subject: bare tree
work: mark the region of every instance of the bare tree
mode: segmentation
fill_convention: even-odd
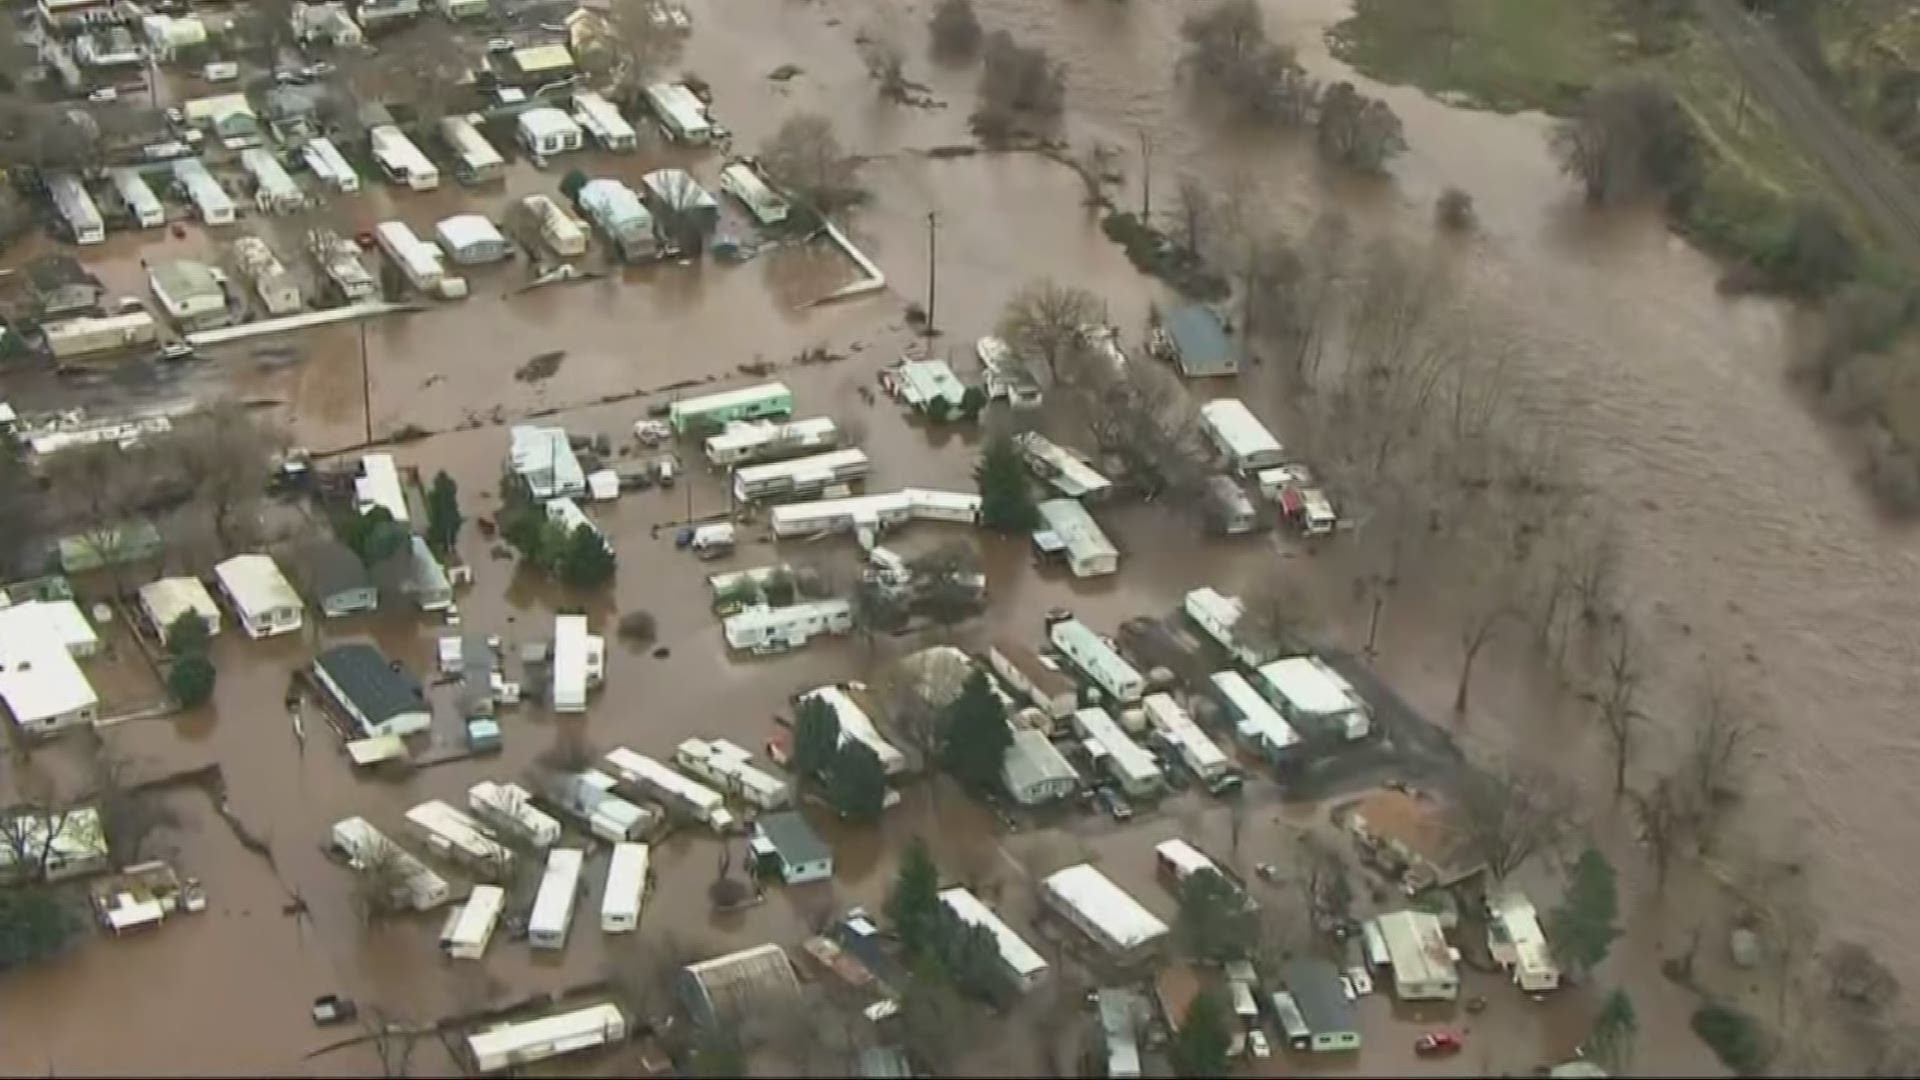
[[[869,77],[875,81],[879,96],[885,100],[902,103],[912,102],[914,85],[905,75],[906,52],[900,41],[899,34],[888,19],[880,25],[863,30],[858,40],[859,51]]]
[[[417,1042],[424,1032],[408,1022],[398,1019],[385,1006],[375,1006],[367,1010],[361,1021],[381,1067],[381,1076],[388,1078],[402,1078],[410,1075],[413,1055]]]
[[[1349,82],[1342,81],[1327,87],[1320,97],[1317,125],[1317,145],[1325,159],[1369,174],[1382,172],[1387,161],[1407,149],[1402,122],[1384,101],[1364,96]]]
[[[818,113],[801,113],[789,117],[761,149],[760,164],[768,176],[778,185],[811,205],[821,214],[831,214],[862,202],[867,194],[858,177],[860,160],[843,150],[830,119]]]
[[[629,934],[609,937],[603,971],[614,999],[638,1022],[660,1021],[674,1010],[674,982],[679,971],[687,965],[714,955],[716,951],[703,941],[669,931],[654,934]]]
[[[1244,644],[1265,655],[1279,655],[1284,651],[1303,647],[1321,619],[1314,604],[1295,576],[1276,569],[1260,579],[1242,599],[1242,613],[1233,630]]]
[[[293,22],[295,0],[260,0],[246,6],[239,15],[239,28],[247,44],[252,46],[260,63],[269,68],[276,67],[281,51],[296,44],[295,29]]]
[[[1083,289],[1061,285],[1049,279],[1041,279],[1025,286],[1008,303],[1000,318],[999,333],[1018,357],[1044,362],[1051,381],[1058,383],[1073,364],[1075,355],[1087,349],[1084,328],[1097,322],[1101,316],[1102,305],[1097,297]]]
[[[154,832],[179,826],[179,817],[156,792],[136,787],[131,782],[131,765],[125,758],[103,746],[94,757],[91,788],[87,800],[98,810],[105,839],[117,865],[125,866],[142,862]]]
[[[1127,479],[1150,499],[1165,496],[1188,501],[1200,497],[1211,469],[1202,439],[1197,404],[1168,368],[1134,362],[1117,371],[1095,362],[1084,365],[1095,372],[1075,381],[1088,436],[1102,454],[1118,461]]]
[[[357,855],[353,900],[364,926],[371,926],[408,909],[410,905],[411,859],[404,851],[390,841],[379,839]]]
[[[1197,255],[1203,253],[1209,234],[1208,224],[1217,219],[1220,213],[1213,195],[1204,183],[1196,177],[1190,174],[1182,176],[1176,190],[1176,241],[1188,251]]]
[[[1648,718],[1637,702],[1645,675],[1638,634],[1624,615],[1615,622],[1599,680],[1584,696],[1593,705],[1594,718],[1601,730],[1610,756],[1614,797],[1617,801],[1625,794],[1627,769],[1638,746],[1640,729]]]
[[[1692,120],[1672,91],[1660,82],[1641,74],[1610,81],[1590,91],[1574,116],[1555,131],[1553,141],[1564,171],[1581,183],[1589,201],[1596,204],[1622,202],[1651,195],[1666,199],[1686,198],[1698,185],[1703,171],[1700,138]]]
[[[195,502],[207,512],[224,554],[247,548],[258,540],[258,512],[271,460],[280,440],[258,421],[244,404],[230,400],[218,403],[181,426],[166,445],[172,466],[189,480]]]
[[[557,772],[579,772],[592,766],[595,756],[583,725],[564,723],[555,726],[552,746],[538,755],[536,762],[539,766]]]
[[[576,55],[581,68],[595,83],[624,95],[637,91],[679,60],[685,46],[686,32],[658,16],[656,0],[617,0],[602,10],[580,9],[586,19],[576,33]]]
[[[980,50],[984,34],[971,0],[940,0],[929,21],[928,28],[931,54],[937,59],[947,61],[968,61],[973,59]]]
[[[1570,833],[1574,799],[1565,785],[1553,774],[1508,763],[1497,768],[1465,771],[1454,786],[1456,831],[1462,841],[1483,861],[1493,882],[1501,882],[1532,860],[1553,851]]]
[[[402,103],[409,107],[419,121],[433,121],[445,115],[471,91],[466,82],[469,71],[469,59],[459,41],[436,26],[422,26],[385,39],[377,52],[358,55],[343,65],[344,75],[356,98],[366,101]]]
[[[991,145],[1017,138],[1044,138],[1052,134],[1065,110],[1065,70],[1040,47],[1020,45],[1008,31],[990,33],[984,44],[984,65],[979,85],[978,104],[970,119],[974,132]]]
[[[1221,0],[1207,8],[1187,15],[1180,30],[1188,46],[1177,67],[1200,87],[1229,102],[1247,119],[1284,125],[1301,125],[1311,114],[1319,92],[1290,49],[1269,39],[1257,0]]]
[[[123,451],[113,444],[102,443],[66,451],[54,458],[49,470],[53,500],[60,515],[105,567],[118,593],[123,590],[125,569],[122,565],[132,554],[132,544],[136,541],[143,510],[158,495],[155,463],[144,455]]]
[[[1735,701],[1732,688],[1721,669],[1709,666],[1703,671],[1688,741],[1681,765],[1690,800],[1698,807],[1695,830],[1702,848],[1710,847],[1726,810],[1737,804],[1744,793],[1749,768],[1768,729],[1755,714]]]

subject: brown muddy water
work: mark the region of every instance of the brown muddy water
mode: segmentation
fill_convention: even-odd
[[[1755,654],[1736,674],[1778,717],[1780,734],[1747,817],[1752,833],[1811,860],[1830,935],[1865,938],[1907,978],[1920,977],[1920,945],[1903,932],[1917,798],[1904,781],[1917,756],[1905,718],[1920,612],[1911,535],[1882,525],[1846,478],[1849,461],[1785,385],[1785,310],[1716,296],[1714,268],[1645,218],[1589,216],[1552,168],[1540,118],[1478,115],[1385,87],[1413,143],[1388,185],[1330,180],[1292,145],[1235,136],[1192,107],[1170,78],[1182,5],[1002,0],[979,5],[988,28],[1012,27],[1068,62],[1074,133],[1130,146],[1144,129],[1155,143],[1154,187],[1167,192],[1182,172],[1255,177],[1278,219],[1302,224],[1327,204],[1424,244],[1434,195],[1453,184],[1475,196],[1483,234],[1442,254],[1528,348],[1515,377],[1522,400],[1569,435],[1590,482],[1617,507],[1629,537],[1628,570],[1679,684],[1694,653]],[[856,418],[878,467],[870,487],[969,484],[964,439],[930,436],[855,393],[909,343],[899,312],[925,293],[925,213],[941,213],[937,347],[962,355],[1021,281],[1049,275],[1105,295],[1117,324],[1137,328],[1156,293],[1093,228],[1070,173],[1033,157],[984,155],[938,162],[907,151],[963,142],[973,73],[930,69],[917,50],[926,6],[835,0],[766,6],[758,19],[701,19],[686,64],[715,84],[720,116],[750,148],[791,109],[824,108],[870,163],[875,198],[853,230],[890,276],[892,297],[803,310],[798,304],[841,270],[786,252],[738,266],[665,266],[503,299],[519,267],[476,274],[472,300],[374,324],[362,332],[338,328],[300,339],[303,361],[268,366],[239,346],[211,372],[245,396],[289,402],[295,438],[320,451],[413,426],[451,433],[398,448],[402,462],[459,479],[470,518],[491,513],[506,433],[492,418],[562,408],[570,430],[621,436],[661,393],[598,406],[596,400],[698,380],[747,381],[737,366],[826,346],[847,360],[777,371],[795,389],[800,413]],[[372,635],[424,673],[435,631],[407,617],[337,624],[266,645],[222,638],[219,696],[203,714],[114,728],[111,742],[156,772],[220,761],[235,811],[272,844],[277,870],[244,852],[204,807],[165,840],[210,887],[215,910],[134,941],[92,941],[58,965],[0,980],[0,1071],[371,1072],[370,1053],[300,1059],[332,1038],[306,1024],[306,1000],[336,990],[418,1019],[595,977],[605,964],[593,908],[595,868],[569,949],[551,964],[502,939],[479,970],[438,960],[431,917],[364,935],[350,909],[347,876],[319,853],[329,822],[357,812],[398,834],[401,811],[425,797],[457,801],[475,779],[517,776],[563,724],[584,725],[593,743],[666,755],[683,736],[720,734],[757,748],[790,693],[870,666],[858,642],[833,643],[775,662],[731,663],[706,607],[705,573],[779,559],[850,559],[848,543],[746,544],[726,563],[702,565],[671,549],[671,522],[725,510],[723,488],[699,472],[678,490],[631,494],[595,515],[616,538],[622,565],[613,596],[589,608],[605,631],[618,611],[655,611],[668,659],[613,645],[608,685],[587,717],[562,720],[533,705],[507,717],[505,755],[435,767],[397,784],[352,778],[328,734],[313,729],[301,754],[279,703],[287,676],[322,639]],[[764,940],[798,941],[817,910],[880,899],[900,836],[935,838],[950,874],[1003,881],[1003,902],[1019,912],[1022,853],[1045,870],[1088,853],[1165,916],[1173,903],[1150,879],[1150,843],[1189,826],[1178,810],[1123,832],[1089,827],[997,840],[962,799],[912,795],[875,842],[844,837],[833,887],[786,891],[725,924],[708,919],[703,893],[720,849],[694,838],[667,844],[644,923],[731,948]],[[1063,602],[1106,628],[1206,582],[1238,587],[1278,556],[1270,544],[1207,545],[1162,513],[1132,509],[1109,518],[1130,559],[1118,582],[1086,587],[1033,572],[1015,545],[990,549],[995,609],[980,631],[1039,635],[1039,614]],[[1582,1002],[1538,1008],[1505,993],[1449,1070],[1519,1070],[1566,1051]],[[479,581],[460,601],[466,624],[516,640],[546,635],[563,596],[516,576],[469,527],[462,548]],[[1448,705],[1454,668],[1453,628],[1406,617],[1387,628],[1385,675],[1436,714]],[[1478,680],[1472,737],[1505,746],[1566,745],[1572,722],[1533,714],[1539,697],[1495,668]],[[850,38],[858,26],[890,21],[909,43],[910,68],[948,107],[908,111],[875,102]],[[1696,1045],[1669,1037],[1685,1016],[1643,954],[1622,975],[1645,988],[1642,1064],[1705,1069]],[[1335,0],[1267,5],[1318,74],[1334,75],[1317,32],[1340,14]],[[356,212],[428,225],[460,199],[448,190],[423,197],[370,192]],[[1369,1074],[1402,1070],[1418,1017],[1382,1031],[1356,1067]],[[529,386],[512,375],[531,355],[559,347],[569,355],[554,377]],[[104,276],[139,292],[137,250],[122,245]],[[560,173],[520,169],[507,191],[551,190]],[[1264,822],[1247,849],[1283,851],[1287,823]],[[417,1071],[451,1069],[436,1047],[422,1045]],[[806,71],[785,85],[762,77],[787,61]],[[1197,831],[1223,847],[1219,817],[1201,815]],[[302,921],[279,913],[292,893],[312,912]]]

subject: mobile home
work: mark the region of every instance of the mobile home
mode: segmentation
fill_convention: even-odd
[[[472,185],[486,183],[499,179],[504,175],[506,166],[505,160],[480,131],[473,116],[449,116],[441,118],[439,131],[455,162],[455,176],[461,183]]]
[[[307,197],[272,152],[255,146],[241,151],[241,164],[253,180],[255,187],[254,199],[256,207],[263,213],[283,214],[297,211],[306,205]]]
[[[512,254],[512,245],[492,222],[481,214],[466,213],[451,216],[438,222],[435,227],[435,237],[454,264],[465,266],[493,263],[508,259]]]
[[[248,636],[255,639],[298,631],[303,625],[304,603],[271,556],[259,552],[234,556],[214,566],[214,577],[238,617],[238,623]]]
[[[388,221],[377,224],[375,234],[381,247],[414,288],[423,294],[438,295],[442,291],[446,276],[441,254],[436,247],[421,240],[405,223],[398,221]]]
[[[655,815],[614,794],[618,781],[601,771],[590,769],[557,777],[551,790],[552,799],[564,809],[578,816],[594,836],[612,842],[638,839],[653,826]]]
[[[564,257],[576,257],[585,253],[587,242],[586,230],[583,224],[545,195],[531,195],[522,200],[523,210],[536,225],[541,240],[557,255]]]
[[[549,851],[545,869],[528,922],[528,942],[535,949],[563,949],[571,923],[584,857],[583,851],[575,848],[554,848]]]
[[[839,429],[834,419],[822,417],[782,422],[760,420],[731,422],[719,433],[708,438],[703,445],[709,463],[719,467],[740,466],[802,454],[817,453],[833,449],[839,442]]]
[[[1017,642],[1002,638],[989,647],[986,660],[995,674],[1011,689],[1023,696],[1055,722],[1068,720],[1078,706],[1078,691],[1072,679],[1058,670],[1046,666],[1032,650]]]
[[[475,885],[466,902],[450,914],[440,937],[441,948],[452,959],[481,961],[496,928],[505,902],[505,892],[501,887],[490,885]]]
[[[581,150],[584,144],[584,135],[579,125],[563,111],[553,107],[544,106],[528,109],[518,115],[516,122],[516,132],[519,141],[529,153],[538,157],[546,157]]]
[[[1284,450],[1280,443],[1243,402],[1236,398],[1219,398],[1201,405],[1201,429],[1236,475],[1245,475],[1281,465],[1284,461]]]
[[[1211,786],[1218,784],[1235,771],[1232,759],[1203,732],[1184,708],[1169,694],[1158,693],[1145,696],[1140,704],[1156,736],[1173,751],[1180,761],[1201,783]]]
[[[589,633],[587,616],[581,615],[559,615],[555,617],[552,681],[552,703],[556,712],[585,712],[589,691],[599,686],[605,675],[605,641],[603,636]]]
[[[345,857],[353,869],[362,872],[389,860],[399,868],[394,877],[398,882],[394,899],[405,903],[417,911],[426,911],[445,903],[451,898],[451,889],[446,881],[362,818],[352,817],[333,824],[331,832],[332,847]]]
[[[1232,477],[1220,473],[1206,479],[1203,512],[1207,527],[1220,535],[1231,536],[1245,535],[1254,531],[1260,523],[1259,513],[1253,501]]]
[[[137,170],[129,168],[118,168],[109,171],[109,176],[127,211],[140,228],[151,228],[163,226],[166,220],[165,208],[141,174]]]
[[[825,633],[841,634],[850,632],[854,626],[851,605],[847,600],[836,598],[781,607],[753,605],[727,617],[723,622],[723,634],[729,647],[762,655],[773,655],[803,646],[815,636]]]
[[[1093,866],[1084,863],[1055,872],[1042,881],[1042,898],[1048,907],[1109,952],[1125,962],[1148,957],[1168,937],[1168,926]]]
[[[1215,695],[1234,723],[1236,734],[1241,741],[1259,753],[1271,764],[1279,764],[1287,758],[1301,741],[1298,732],[1253,687],[1238,671],[1216,672],[1211,678]]]
[[[1246,609],[1240,599],[1222,593],[1210,587],[1202,587],[1187,592],[1183,602],[1183,610],[1190,619],[1234,659],[1251,668],[1257,668],[1277,658],[1278,646],[1254,641],[1241,628]]]
[[[410,808],[405,816],[435,854],[481,870],[498,874],[504,872],[512,862],[512,852],[488,835],[478,820],[440,800],[429,800]]]
[[[509,465],[535,498],[545,500],[560,497],[575,499],[587,495],[586,474],[564,428],[555,426],[515,425],[509,431]]]
[[[727,166],[721,171],[719,185],[721,190],[731,195],[745,206],[759,224],[769,227],[785,223],[790,211],[788,201],[772,190],[750,164],[738,162]]]
[[[1303,727],[1335,734],[1350,741],[1365,738],[1371,730],[1371,711],[1348,682],[1318,657],[1294,656],[1271,662],[1258,668],[1258,684],[1268,698],[1298,731]]]
[[[656,83],[647,87],[644,92],[645,97],[665,133],[673,141],[690,145],[705,145],[713,139],[714,130],[705,105],[686,85],[675,83]]]
[[[43,325],[42,330],[50,354],[58,361],[66,361],[86,356],[153,344],[157,339],[157,325],[149,313],[143,310],[114,316],[77,318]]]
[[[662,252],[652,213],[648,210],[638,194],[620,181],[611,179],[594,179],[581,186],[575,197],[578,207],[613,243],[622,260],[630,263],[653,259]]]
[[[648,846],[644,843],[622,842],[614,845],[603,893],[601,912],[601,928],[603,933],[633,932],[637,930],[649,873],[650,855]]]
[[[898,775],[906,771],[907,761],[904,754],[881,737],[871,718],[855,699],[839,686],[825,686],[801,695],[796,700],[796,704],[810,698],[821,700],[834,710],[840,729],[840,743],[844,745],[848,740],[857,740],[872,750],[879,759],[888,775]]]
[[[871,466],[867,454],[858,448],[848,448],[791,460],[742,467],[735,470],[733,481],[734,498],[742,504],[768,500],[788,500],[814,497],[837,485],[851,484],[867,476]]]
[[[105,238],[105,226],[96,204],[77,174],[63,172],[49,175],[45,183],[56,208],[77,245],[101,244]]]
[[[1539,993],[1554,990],[1560,986],[1561,973],[1546,939],[1533,904],[1525,894],[1517,890],[1508,890],[1487,900],[1487,940],[1489,952],[1495,962],[1508,969],[1514,982],[1526,993]]]
[[[315,229],[307,234],[307,251],[325,273],[328,280],[341,297],[350,302],[371,298],[379,293],[379,284],[361,259],[359,247],[351,241],[329,230]]]
[[[303,144],[301,150],[302,156],[311,171],[322,183],[342,194],[354,194],[360,190],[361,182],[357,172],[341,153],[331,140],[324,138],[313,138]]]
[[[468,790],[468,805],[475,815],[500,829],[515,833],[532,846],[544,849],[558,842],[561,835],[560,822],[534,806],[532,794],[517,783],[488,781],[473,784]]]
[[[193,204],[202,223],[208,226],[232,225],[235,219],[235,209],[232,201],[220,183],[212,175],[199,158],[180,158],[173,163],[174,181]]]
[[[368,135],[372,158],[389,181],[416,191],[434,190],[439,184],[438,169],[398,127],[388,124],[373,128]]]
[[[1111,481],[1075,453],[1036,432],[1024,432],[1014,436],[1014,441],[1032,472],[1065,498],[1079,500],[1097,500],[1109,494],[1112,488]]]
[[[233,246],[234,264],[253,285],[255,293],[270,316],[289,315],[301,310],[302,298],[298,284],[265,241],[258,237],[248,236],[237,239]]]
[[[686,739],[675,749],[674,764],[694,776],[717,786],[723,793],[731,795],[762,811],[779,809],[790,801],[790,792],[786,782],[754,766],[748,750],[723,739],[710,740]]]
[[[976,494],[907,487],[901,491],[774,506],[769,516],[775,535],[784,538],[847,530],[856,531],[864,546],[871,546],[880,531],[892,526],[919,520],[970,523],[977,522],[981,498]]]
[[[1138,702],[1146,687],[1146,679],[1102,636],[1076,619],[1066,619],[1055,623],[1049,630],[1049,638],[1054,648],[1110,699],[1123,705]]]
[[[359,473],[354,480],[355,499],[354,504],[356,512],[366,514],[376,506],[386,510],[391,518],[398,524],[405,525],[410,522],[410,514],[394,460],[390,454],[378,453],[362,455]]]
[[[556,1057],[622,1041],[627,1033],[625,1016],[616,1005],[604,1003],[530,1021],[504,1024],[467,1036],[467,1050],[477,1072],[484,1073],[500,1072]]]
[[[669,422],[677,434],[724,430],[725,425],[734,421],[791,416],[793,409],[792,392],[784,383],[772,382],[673,402],[669,408]]]
[[[637,138],[634,128],[621,114],[616,106],[597,92],[584,91],[575,94],[573,101],[573,119],[595,142],[608,151],[627,152],[636,149]]]
[[[1023,993],[1032,990],[1045,979],[1049,966],[1043,957],[972,893],[963,887],[943,889],[938,895],[941,903],[952,917],[970,926],[986,929],[993,937],[1005,972],[1013,986]]]
[[[1091,577],[1114,573],[1118,567],[1119,553],[1093,517],[1077,500],[1061,498],[1043,501],[1036,506],[1042,527],[1034,533],[1035,543],[1043,553],[1063,558],[1074,577]]]
[[[720,793],[674,771],[657,760],[624,747],[617,747],[604,757],[605,766],[623,782],[668,806],[673,811],[723,834],[733,828],[735,820]]]
[[[1397,996],[1404,1001],[1439,1000],[1454,1001],[1459,993],[1458,952],[1448,945],[1439,918],[1424,911],[1403,910],[1380,915],[1371,921],[1383,941],[1392,971]]]
[[[1148,797],[1157,793],[1165,786],[1165,776],[1154,757],[1132,740],[1108,712],[1097,707],[1077,710],[1072,721],[1074,730],[1098,765],[1131,797]]]

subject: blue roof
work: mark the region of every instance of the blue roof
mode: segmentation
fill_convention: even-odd
[[[1173,309],[1166,317],[1164,327],[1175,348],[1181,368],[1189,374],[1230,371],[1237,367],[1227,333],[1219,317],[1210,309],[1202,305],[1190,304]]]

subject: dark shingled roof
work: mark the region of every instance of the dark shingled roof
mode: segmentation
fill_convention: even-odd
[[[372,586],[371,576],[358,556],[344,544],[330,538],[318,538],[300,547],[296,554],[301,575],[308,588],[320,599],[341,593]]]
[[[1176,350],[1178,365],[1189,376],[1229,373],[1238,368],[1230,342],[1220,318],[1211,310],[1201,305],[1189,304],[1174,309],[1166,316],[1165,329]]]
[[[832,851],[797,811],[783,811],[759,818],[758,826],[783,859],[791,865],[831,859]]]
[[[1328,961],[1316,959],[1300,959],[1283,964],[1280,972],[1283,983],[1293,998],[1309,1030],[1315,1034],[1359,1031],[1353,1003],[1348,999],[1341,984],[1338,970]]]
[[[335,646],[320,654],[314,662],[366,718],[370,724],[381,724],[399,715],[425,708],[423,693],[419,683],[403,670],[396,670],[380,650],[370,644],[355,642]]]

